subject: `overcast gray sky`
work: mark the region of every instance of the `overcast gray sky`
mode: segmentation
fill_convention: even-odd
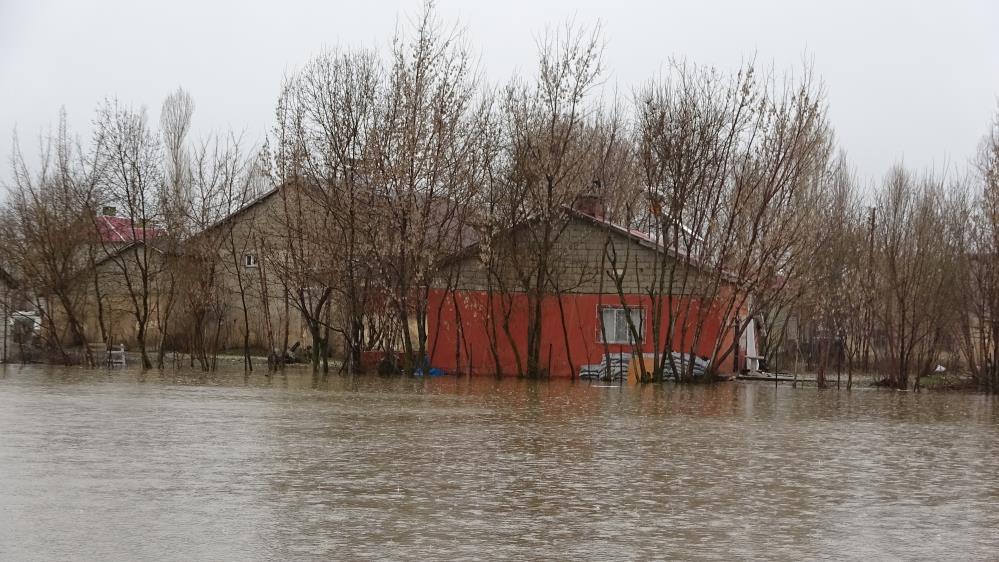
[[[579,23],[602,22],[607,43],[608,85],[625,94],[657,72],[671,55],[728,69],[753,56],[780,69],[792,68],[809,59],[825,84],[838,140],[863,178],[880,178],[892,163],[951,170],[966,165],[996,110],[999,93],[999,0],[934,2],[872,1],[797,2],[793,1],[667,2],[612,0],[466,2],[442,0],[437,3],[443,20],[461,19],[488,80],[499,82],[516,72],[532,73],[536,37],[547,26],[573,18]],[[36,151],[38,134],[55,122],[60,105],[66,108],[71,126],[79,135],[89,135],[94,108],[107,95],[147,108],[155,121],[163,98],[179,85],[190,91],[196,100],[195,135],[226,126],[245,131],[248,141],[259,142],[270,125],[281,77],[327,46],[387,46],[397,22],[420,11],[421,0],[351,2],[170,0],[166,1],[0,0],[0,178],[10,178],[8,160],[15,126],[26,152]]]

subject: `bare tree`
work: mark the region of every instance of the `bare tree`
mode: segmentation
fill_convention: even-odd
[[[835,354],[838,367],[842,358],[847,359],[849,375],[848,386],[852,385],[852,367],[857,348],[855,344],[863,338],[862,327],[858,322],[867,291],[864,281],[866,233],[863,209],[855,189],[855,180],[848,170],[845,155],[840,154],[825,177],[814,208],[812,234],[813,251],[807,256],[808,266],[803,273],[801,285],[807,287],[806,294],[800,296],[796,310],[801,317],[811,318],[819,348],[818,352],[817,383],[820,388],[826,386],[826,376],[831,354]]]
[[[128,221],[127,248],[101,240],[107,261],[116,269],[115,280],[127,294],[136,324],[135,336],[144,369],[153,367],[147,349],[149,322],[154,312],[155,296],[153,292],[155,278],[163,266],[162,252],[152,244],[162,229],[156,224],[163,216],[158,195],[163,182],[161,145],[154,131],[149,127],[144,109],[136,110],[121,105],[115,100],[107,100],[97,112],[95,144],[102,172],[98,183],[102,196],[122,210]]]
[[[15,147],[12,185],[0,219],[0,260],[24,280],[46,325],[45,336],[62,361],[72,362],[72,346],[82,345],[89,363],[88,334],[107,342],[132,326],[143,368],[151,368],[150,345],[161,368],[168,349],[185,348],[209,371],[229,336],[241,336],[244,367],[251,371],[252,311],[260,304],[272,368],[284,361],[294,331],[306,332],[314,372],[328,371],[335,344],[343,341],[343,369],[353,373],[367,350],[380,349],[410,373],[427,367],[430,306],[458,305],[461,268],[450,266],[452,256],[464,259],[474,230],[490,349],[498,375],[509,351],[519,376],[545,376],[553,346],[562,345],[573,372],[572,332],[564,306],[565,295],[592,285],[616,307],[640,301],[648,316],[623,315],[642,381],[694,381],[693,351],[711,356],[710,376],[740,353],[740,340],[751,322],[761,323],[768,356],[780,346],[791,314],[811,339],[809,357],[820,387],[845,364],[850,388],[854,369],[873,355],[884,385],[917,388],[938,362],[964,363],[980,388],[999,393],[999,116],[995,119],[975,161],[976,175],[956,180],[894,167],[866,201],[843,155],[834,161],[823,88],[808,69],[784,77],[747,62],[735,74],[676,60],[635,93],[633,104],[605,103],[597,94],[604,71],[600,30],[567,25],[546,32],[538,42],[537,75],[513,79],[500,89],[484,88],[461,29],[441,23],[431,1],[411,23],[398,32],[384,57],[370,49],[337,49],[321,53],[283,83],[272,140],[251,163],[240,136],[231,134],[189,142],[195,102],[180,88],[163,102],[158,131],[148,124],[145,112],[108,100],[98,108],[92,146],[85,150],[70,137],[62,114],[57,132],[43,140],[41,165],[32,167]],[[583,265],[564,255],[582,201],[600,206],[590,222],[606,230],[601,256]],[[263,221],[245,208],[267,189],[278,191]],[[455,364],[472,355],[459,321]],[[543,317],[557,306],[562,342],[544,332],[559,329]],[[113,207],[119,217],[102,217],[98,207]]]
[[[243,364],[246,371],[253,371],[250,346],[250,334],[251,298],[253,291],[253,280],[247,273],[247,265],[256,266],[256,262],[248,264],[246,260],[257,260],[259,255],[256,238],[253,234],[256,224],[256,215],[252,214],[238,223],[228,219],[252,200],[249,170],[242,152],[240,139],[232,135],[223,146],[216,140],[213,152],[214,177],[220,191],[220,216],[214,226],[219,237],[224,241],[224,260],[231,278],[235,278],[235,291],[239,299],[241,318]],[[267,302],[260,302],[266,308]]]
[[[333,293],[334,265],[327,258],[328,247],[323,243],[333,224],[330,208],[316,203],[319,199],[315,185],[309,183],[306,171],[307,143],[305,103],[293,80],[288,80],[284,88],[277,108],[278,122],[274,133],[277,141],[276,167],[280,206],[272,225],[274,237],[281,241],[279,250],[268,256],[270,270],[275,272],[283,287],[286,301],[300,313],[311,338],[311,360],[314,373],[328,372],[329,336],[328,311]]]
[[[329,251],[332,296],[338,309],[338,322],[328,327],[341,335],[345,344],[345,366],[351,371],[357,367],[364,344],[364,321],[368,303],[372,297],[370,289],[376,256],[370,244],[374,231],[385,226],[371,208],[375,202],[367,153],[375,118],[377,98],[381,90],[382,75],[379,62],[372,51],[357,50],[346,52],[328,52],[316,57],[296,79],[294,84],[303,108],[300,143],[303,147],[302,179],[312,186],[309,203],[321,209],[323,216],[328,217],[330,228],[320,233]]]
[[[732,353],[749,321],[781,294],[802,271],[809,210],[829,153],[829,135],[822,93],[807,71],[801,79],[780,84],[772,76],[759,77],[751,64],[732,77],[684,63],[673,63],[665,77],[640,92],[636,103],[638,156],[650,210],[647,220],[651,234],[666,249],[644,286],[653,303],[652,326],[653,339],[664,347],[655,353],[652,380],[661,380],[666,372],[677,373],[677,380],[692,380],[695,362],[684,359],[677,366],[674,348],[697,349],[701,341],[710,342],[713,371]],[[721,326],[709,326],[708,318],[723,318]]]
[[[493,142],[499,150],[493,159],[499,166],[487,176],[485,213],[487,221],[484,237],[489,241],[510,232],[503,242],[485,245],[481,258],[489,274],[490,311],[500,311],[499,320],[491,312],[493,356],[500,339],[504,339],[514,352],[519,376],[542,377],[547,371],[541,362],[543,334],[542,309],[546,299],[569,289],[573,281],[558,278],[564,269],[558,247],[570,219],[569,209],[578,195],[588,192],[598,178],[594,163],[602,161],[601,142],[610,138],[594,134],[600,109],[591,98],[602,72],[602,44],[598,28],[588,30],[568,25],[550,32],[540,40],[538,77],[531,83],[515,78],[503,91],[499,106],[501,137]],[[520,349],[519,338],[511,329],[510,321],[519,293],[526,296],[526,349]],[[529,222],[532,228],[518,228]]]
[[[947,291],[954,269],[952,248],[947,244],[946,227],[942,210],[945,203],[943,182],[929,174],[919,179],[903,168],[897,167],[888,174],[877,200],[881,218],[875,230],[874,256],[879,264],[875,279],[877,290],[881,296],[874,304],[873,316],[876,324],[884,336],[884,345],[876,349],[881,358],[881,367],[888,385],[901,389],[907,388],[910,378],[917,389],[920,377],[929,373],[938,358],[949,314]]]
[[[441,259],[455,251],[461,228],[461,217],[470,197],[472,167],[475,155],[474,100],[477,84],[469,50],[461,34],[445,27],[438,20],[432,3],[427,3],[410,36],[399,34],[393,43],[391,64],[375,110],[375,123],[365,152],[372,186],[371,210],[379,215],[380,230],[368,230],[374,235],[370,242],[377,263],[382,292],[394,310],[399,325],[405,369],[424,368],[428,339],[426,322],[430,287]],[[411,330],[415,326],[415,341]]]
[[[180,252],[180,247],[184,240],[191,235],[192,230],[189,218],[193,204],[191,190],[191,164],[186,142],[194,110],[194,100],[185,90],[179,88],[165,99],[161,110],[160,121],[165,155],[164,162],[164,180],[159,189],[159,206],[162,210],[163,232],[161,237],[163,249],[169,263],[154,280],[154,289],[159,299],[159,306],[155,307],[159,341],[157,345],[157,368],[163,369],[168,335],[177,296],[178,282],[177,276],[178,264],[174,259]]]
[[[999,113],[996,114],[989,132],[982,140],[976,162],[980,192],[974,193],[966,190],[958,194],[952,210],[950,224],[960,250],[959,267],[961,274],[952,290],[961,303],[959,320],[956,324],[958,341],[964,354],[967,365],[980,389],[999,394],[999,301],[999,185]]]
[[[55,135],[41,139],[42,150],[40,167],[32,171],[19,148],[16,137],[12,156],[13,178],[0,222],[0,233],[3,239],[0,249],[2,261],[30,285],[28,293],[46,325],[47,341],[65,363],[72,360],[67,350],[67,345],[82,345],[88,363],[93,364],[84,329],[85,314],[83,298],[77,288],[78,278],[84,275],[88,265],[87,250],[93,240],[90,227],[96,166],[72,139],[66,124],[66,115],[62,110]],[[61,326],[68,328],[68,334],[62,333]]]
[[[215,370],[223,336],[223,326],[234,307],[231,301],[234,293],[239,300],[238,307],[242,313],[244,367],[250,371],[248,342],[250,306],[247,301],[249,287],[243,271],[243,259],[253,240],[249,233],[253,224],[238,223],[231,217],[247,203],[249,195],[245,161],[240,146],[240,139],[231,135],[223,138],[214,137],[202,142],[191,152],[188,193],[184,229],[188,234],[184,237],[174,272],[183,288],[179,291],[189,323],[186,330],[190,351],[204,370]],[[235,287],[230,286],[230,279],[235,279]]]

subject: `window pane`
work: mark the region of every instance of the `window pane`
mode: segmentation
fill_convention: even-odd
[[[599,310],[600,327],[598,325],[598,337],[600,342],[626,344],[635,342],[628,324],[629,317],[633,323],[639,341],[643,340],[645,313],[644,309],[637,307],[604,307]]]
[[[601,311],[601,321],[603,330],[600,335],[601,337],[601,341],[609,342],[613,342],[615,338],[615,319],[616,311],[612,308],[603,308]]]
[[[644,309],[637,308],[628,309],[633,323],[640,340],[644,333]]]
[[[630,342],[630,332],[625,314],[627,313],[626,309],[617,309],[617,316],[616,320],[617,326],[616,337],[615,341],[619,343],[626,343]]]

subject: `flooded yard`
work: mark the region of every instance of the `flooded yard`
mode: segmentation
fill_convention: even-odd
[[[981,395],[857,390],[850,392],[741,382],[689,388],[444,377],[425,380],[369,377],[315,381],[307,371],[291,370],[286,375],[110,372],[9,365],[0,374],[0,560],[567,559],[995,559],[999,554],[999,400]]]

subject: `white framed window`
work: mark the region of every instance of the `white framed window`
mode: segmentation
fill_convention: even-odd
[[[258,262],[256,254],[248,253],[244,255],[243,263],[244,261],[244,267],[249,268],[254,268],[258,267]]]
[[[640,307],[606,306],[598,307],[598,312],[600,323],[598,337],[600,342],[616,344],[632,344],[636,342],[632,335],[628,322],[629,317],[637,332],[640,341],[644,334],[645,309]]]

